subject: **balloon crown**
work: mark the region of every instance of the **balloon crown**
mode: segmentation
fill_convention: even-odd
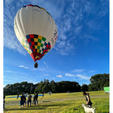
[[[33,7],[37,7],[42,8],[40,6],[36,5],[29,4],[24,6],[25,7],[29,6]]]

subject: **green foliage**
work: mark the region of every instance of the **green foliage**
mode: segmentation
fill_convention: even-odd
[[[40,92],[41,93],[53,92],[53,93],[57,92],[61,93],[62,92],[77,92],[81,90],[81,89],[80,85],[76,82],[65,81],[57,82],[53,81],[53,79],[50,83],[48,80],[43,80],[45,81],[41,81],[37,86],[35,90],[36,91]]]
[[[50,86],[51,90],[50,88],[51,92],[56,93],[57,91],[56,92],[57,86],[55,85],[57,85],[55,81],[53,80],[50,82]]]
[[[109,74],[97,74],[93,76],[90,78],[91,83],[89,85],[89,90],[98,91],[99,90],[103,90],[105,86],[109,86]]]
[[[83,84],[81,87],[81,90],[84,91],[88,91],[88,85],[87,84]]]
[[[40,82],[40,83],[33,85],[35,84],[24,82],[13,84],[7,85],[4,89],[4,94],[7,95],[13,95],[25,93],[32,93],[36,92],[43,93],[51,92],[53,93],[60,92],[58,93],[65,92],[79,92],[81,90],[81,86],[76,82],[65,81],[57,82],[53,81],[53,80],[49,82],[49,80],[48,80],[44,79],[46,80]]]
[[[33,83],[21,82],[22,83],[9,84],[5,86],[4,91],[4,95],[13,95],[25,93],[33,93],[34,91],[35,85],[34,87]]]
[[[89,85],[83,84],[81,87],[78,82],[72,81],[65,81],[55,82],[54,80],[50,81],[46,79],[45,80],[40,82],[36,84],[26,82],[26,81],[24,82],[12,84],[8,84],[8,85],[4,87],[4,94],[7,95],[13,95],[25,93],[32,93],[36,92],[43,93],[51,92],[54,93],[69,92],[78,92],[82,90],[82,91],[86,90],[84,91],[93,91],[104,90],[104,87],[109,86],[109,74],[95,74],[97,75],[93,75],[90,79],[90,83],[91,82]]]

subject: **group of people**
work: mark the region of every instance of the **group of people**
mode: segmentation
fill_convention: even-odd
[[[84,97],[85,96],[86,101],[86,105],[88,105],[88,107],[92,107],[92,103],[90,97],[88,92],[87,94],[84,90],[83,93]],[[26,97],[23,93],[21,97],[20,104],[22,106],[26,106]],[[33,97],[33,101],[34,105],[37,105],[38,103],[38,93],[35,93]],[[32,100],[32,95],[30,93],[28,96],[27,105],[28,107],[31,106]]]
[[[28,107],[30,106],[31,108],[32,98],[33,98],[33,102],[35,106],[38,104],[38,93],[35,93],[33,97],[32,97],[31,93],[30,95],[29,93],[28,98],[26,101],[26,96],[27,95],[23,94],[22,95],[20,98],[20,106],[26,106],[26,102]]]
[[[38,104],[38,93],[35,93],[33,97],[31,96],[33,95],[29,94],[28,97],[27,101],[26,98],[27,96],[24,94],[23,93],[21,97],[20,98],[20,106],[26,106],[26,102],[27,102],[27,106],[29,107],[30,106],[31,108],[32,98],[33,98],[33,102],[35,106]],[[84,95],[86,100],[86,104],[88,107],[92,107],[92,103],[90,97],[88,92],[87,94],[84,90],[83,92],[83,96]],[[5,97],[4,95],[3,102],[3,106],[5,109]],[[19,95],[17,95],[17,100],[19,97]],[[44,97],[44,94],[43,95]]]

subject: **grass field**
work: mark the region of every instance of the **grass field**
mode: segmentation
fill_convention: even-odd
[[[44,95],[44,97],[39,96],[39,104],[36,106],[34,106],[33,103],[31,107],[25,107],[21,108],[19,104],[20,99],[12,98],[10,98],[6,97],[6,103],[4,113],[84,113],[84,111],[81,105],[83,104],[81,103],[85,103],[85,99],[81,92],[76,92],[78,93],[56,93],[51,95],[47,94]],[[104,92],[105,91],[97,91],[93,92],[89,92],[90,94],[91,99],[93,103],[93,107],[97,108],[96,109],[96,113],[108,113],[109,111],[109,94]]]

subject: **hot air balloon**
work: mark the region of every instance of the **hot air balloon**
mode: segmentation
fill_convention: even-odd
[[[54,20],[53,19],[49,12],[47,12],[44,8],[40,7],[37,5],[32,5],[30,4],[25,6],[19,10],[18,11],[14,19],[14,30],[17,38],[20,42],[22,45],[27,51],[31,56],[35,63],[37,60],[40,60],[54,45],[56,41],[57,37],[57,27]],[[37,67],[39,65],[36,62],[35,65],[33,66]]]

